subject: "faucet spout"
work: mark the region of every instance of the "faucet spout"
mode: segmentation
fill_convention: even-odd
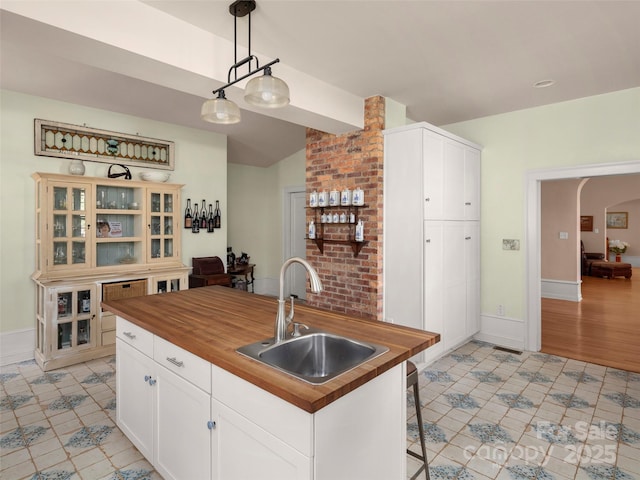
[[[322,284],[317,273],[311,265],[305,260],[299,257],[292,257],[285,261],[281,268],[279,280],[280,283],[279,288],[278,309],[276,317],[274,333],[275,343],[279,343],[285,339],[288,324],[293,320],[293,308],[289,319],[285,317],[284,281],[286,271],[291,264],[296,263],[303,265],[309,274],[310,289],[314,293],[318,293],[322,291]]]

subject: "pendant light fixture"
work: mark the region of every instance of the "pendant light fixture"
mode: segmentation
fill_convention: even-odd
[[[280,108],[289,104],[289,88],[284,81],[272,75],[271,66],[279,62],[279,57],[261,67],[257,57],[251,54],[251,13],[256,7],[256,0],[237,0],[229,6],[229,13],[234,16],[234,63],[230,68],[228,74],[228,83],[212,92],[217,97],[206,101],[203,105],[201,111],[201,118],[206,121],[219,124],[232,124],[240,122],[240,109],[235,103],[227,99],[225,95],[225,89],[262,71],[263,75],[252,79],[246,85],[244,98],[247,103],[264,108]],[[248,22],[248,55],[241,60],[237,61],[237,18],[249,15]],[[238,77],[238,69],[246,64],[249,72]],[[251,68],[255,62],[255,68]]]

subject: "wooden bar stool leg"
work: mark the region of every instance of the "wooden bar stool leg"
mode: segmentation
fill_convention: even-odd
[[[419,397],[419,390],[417,369],[413,363],[408,361],[407,364],[407,388],[413,387],[414,400],[422,453],[422,455],[417,454],[407,448],[408,454],[420,460],[424,463],[416,473],[410,478],[413,480],[417,478],[420,473],[424,470],[425,474],[427,480],[430,480],[429,469],[427,461],[427,456],[425,442],[425,437],[421,409],[421,405]]]

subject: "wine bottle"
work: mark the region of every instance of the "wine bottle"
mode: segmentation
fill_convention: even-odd
[[[187,205],[185,210],[184,223],[184,228],[189,229],[193,228],[192,227],[192,223],[191,204],[191,200],[187,198]]]
[[[213,208],[212,204],[209,204],[209,210],[207,224],[207,232],[209,233],[213,233],[214,231],[214,219]]]
[[[200,222],[200,226],[203,230],[207,228],[207,215],[206,204],[205,199],[202,200],[201,215]]]
[[[219,202],[220,201],[216,200],[216,205],[214,213],[214,227],[217,228],[221,228],[221,211],[219,206]]]
[[[200,227],[200,220],[198,212],[198,205],[199,204],[195,203],[194,208],[194,213],[192,223],[192,233],[199,233]]]

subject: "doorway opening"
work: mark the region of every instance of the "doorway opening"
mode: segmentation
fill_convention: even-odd
[[[283,198],[283,261],[292,257],[297,257],[306,258],[306,190],[304,186],[285,187]],[[301,300],[306,300],[306,270],[302,265],[293,263],[287,271],[285,279],[284,294],[287,299],[291,294]]]
[[[533,351],[540,351],[541,347],[541,242],[540,238],[541,232],[540,212],[541,196],[541,182],[547,180],[632,174],[640,173],[640,159],[635,161],[593,165],[544,169],[531,171],[526,174],[525,183],[525,202],[526,274],[525,294],[526,308],[525,331],[525,349]]]

